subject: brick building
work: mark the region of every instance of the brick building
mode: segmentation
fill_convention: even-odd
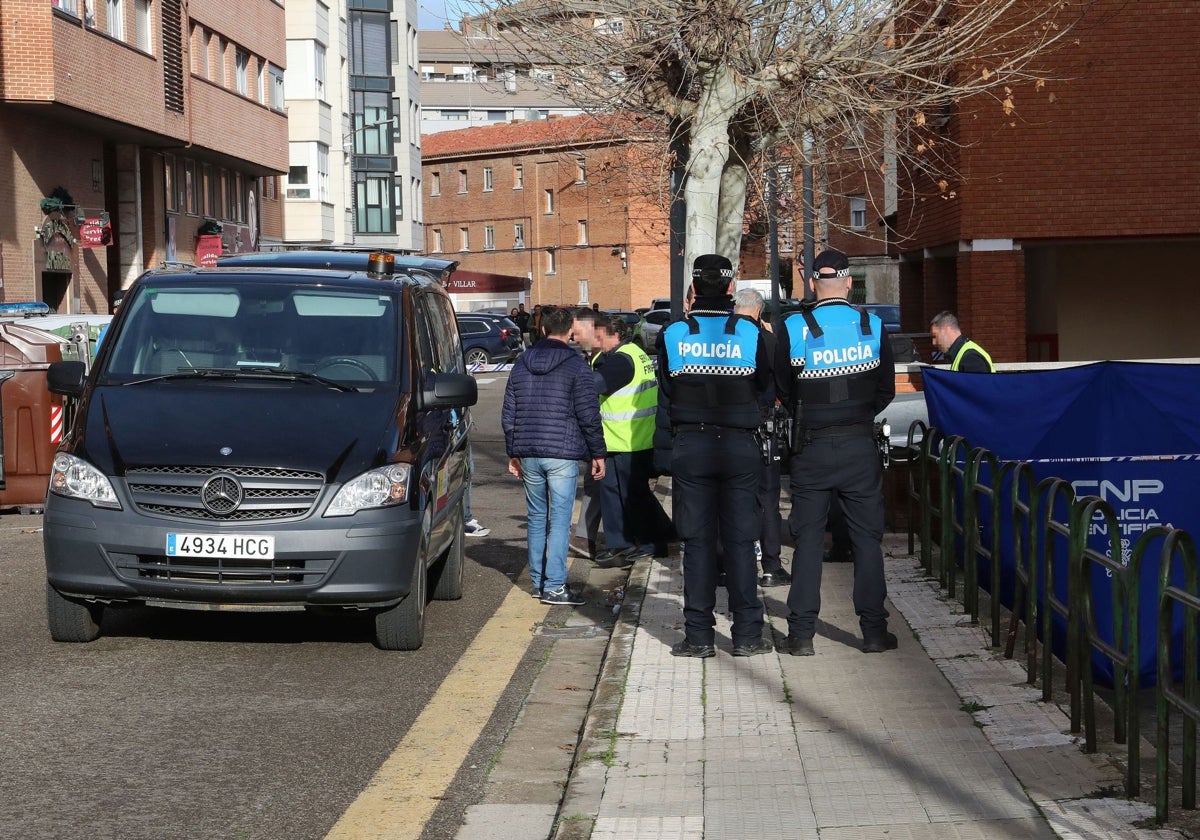
[[[1200,34],[1200,5],[1172,0],[1096,0],[1061,47],[1041,59],[1047,82],[1013,85],[1014,114],[1006,115],[994,97],[981,97],[947,113],[938,131],[961,149],[956,164],[962,175],[942,187],[922,180],[901,185],[896,237],[904,330],[923,330],[938,310],[956,310],[967,333],[984,345],[996,361],[1200,357],[1200,333],[1195,326],[1200,290],[1194,279],[1200,256],[1200,90],[1186,81]]]
[[[283,95],[285,53],[283,5],[275,0],[139,0],[0,0],[0,300],[44,300],[63,312],[107,312],[114,292],[129,285],[143,270],[171,260],[196,261],[205,250],[241,251],[281,240],[282,219],[277,177],[288,168],[287,129]],[[207,221],[221,228],[213,239],[199,239],[197,233]]]
[[[604,308],[634,308],[648,305],[653,297],[670,295],[667,213],[660,194],[661,136],[629,120],[601,122],[590,115],[487,126],[422,136],[425,222],[425,252],[460,259],[463,269],[529,278],[528,304],[599,304]],[[493,302],[481,296],[461,308],[479,308]]]

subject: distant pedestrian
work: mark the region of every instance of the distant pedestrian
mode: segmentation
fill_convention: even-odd
[[[943,357],[950,360],[951,370],[976,373],[991,373],[996,371],[990,356],[983,347],[962,334],[960,324],[956,315],[947,311],[942,311],[933,318],[931,324],[931,333],[935,347],[943,353]]]
[[[531,343],[530,336],[530,329],[531,315],[526,310],[523,302],[513,312],[510,316],[520,331],[523,343],[528,347]]]
[[[772,379],[772,364],[757,323],[734,312],[729,290],[734,274],[729,258],[708,253],[695,258],[691,277],[697,295],[688,315],[665,326],[660,335],[659,382],[674,434],[670,471],[673,478],[673,507],[679,538],[686,543],[683,554],[684,640],[671,647],[673,656],[703,658],[715,656],[715,614],[717,579],[723,561],[732,625],[733,656],[753,656],[772,652],[772,646],[763,639],[763,606],[758,594],[754,543],[761,527],[758,500],[761,454],[755,435],[761,421],[761,400]],[[723,560],[718,560],[718,541],[723,549]]]
[[[569,534],[580,461],[590,461],[590,471],[594,479],[604,478],[606,452],[599,410],[599,401],[591,370],[579,353],[567,344],[574,318],[572,310],[555,308],[544,315],[541,324],[547,335],[519,357],[510,374],[503,401],[502,420],[510,473],[522,480],[525,490],[528,521],[528,561],[534,596],[548,604],[578,605],[586,602],[567,586],[567,558]]]

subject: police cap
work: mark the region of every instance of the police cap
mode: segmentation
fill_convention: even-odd
[[[816,256],[813,265],[814,274],[819,276],[843,278],[850,276],[850,267],[848,257],[843,253],[834,249],[826,249]]]

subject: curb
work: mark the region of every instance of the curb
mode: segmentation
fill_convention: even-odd
[[[625,684],[653,558],[641,558],[631,567],[623,602],[610,638],[583,725],[555,822],[555,828],[550,840],[588,840],[599,813],[608,767],[602,756],[609,754],[624,696]]]

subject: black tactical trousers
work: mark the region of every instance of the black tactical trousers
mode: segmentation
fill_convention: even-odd
[[[753,545],[759,534],[761,518],[758,496],[761,463],[758,444],[751,430],[707,426],[678,427],[672,452],[672,500],[675,526],[679,537],[685,544],[683,561],[685,634],[688,642],[697,645],[714,645],[716,588],[719,571],[718,539],[722,548],[728,600],[732,618],[732,641],[735,646],[762,639],[763,607],[757,589],[757,567]]]
[[[792,570],[793,579],[787,600],[789,635],[801,638],[813,638],[819,609],[824,536],[831,500],[835,495],[840,499],[852,548],[854,567],[853,603],[864,636],[879,636],[886,631],[888,614],[884,607],[886,592],[881,543],[885,522],[882,483],[882,465],[874,440],[866,433],[847,436],[819,438],[806,445],[801,453],[793,457],[789,468],[792,506],[789,522],[795,546]]]

